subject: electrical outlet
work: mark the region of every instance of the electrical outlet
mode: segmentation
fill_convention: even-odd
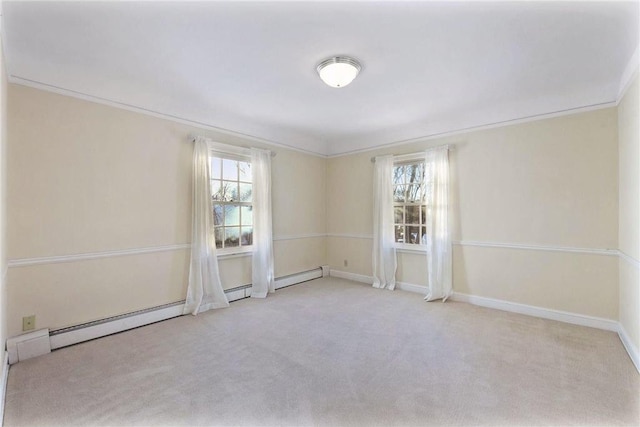
[[[32,316],[27,316],[23,317],[23,331],[27,331],[36,329],[35,328],[35,322],[36,316],[34,315],[30,315]]]
[[[348,260],[346,259],[345,258],[343,263],[344,267],[348,267]]]

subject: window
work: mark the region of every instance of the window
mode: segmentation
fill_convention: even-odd
[[[214,235],[217,249],[234,248],[238,249],[251,246],[253,241],[252,190],[252,177],[250,160],[244,157],[216,154],[210,155],[211,169],[211,189],[213,204],[214,228]]]
[[[418,245],[426,244],[426,213],[427,209],[424,183],[425,165],[424,160],[413,160],[394,164],[393,173],[394,224],[395,243],[400,244]]]

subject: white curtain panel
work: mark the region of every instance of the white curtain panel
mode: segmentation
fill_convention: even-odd
[[[452,250],[448,208],[449,204],[449,175],[448,146],[430,150],[425,153],[425,190],[427,206],[426,221],[427,248],[428,290],[425,300],[430,301],[440,299],[444,301],[452,294]]]
[[[229,303],[223,290],[219,274],[215,243],[212,230],[213,222],[212,200],[210,185],[210,166],[209,151],[206,141],[202,138],[197,138],[194,147],[192,205],[192,232],[191,255],[188,290],[183,314],[197,314],[215,308],[228,307]]]
[[[265,298],[269,292],[275,292],[273,250],[271,196],[271,151],[252,148],[251,153],[253,192],[253,235],[252,280],[251,297]]]
[[[373,251],[372,255],[373,275],[373,287],[392,290],[396,287],[395,276],[397,265],[394,232],[393,209],[393,155],[375,157],[374,180],[373,184],[374,192]]]

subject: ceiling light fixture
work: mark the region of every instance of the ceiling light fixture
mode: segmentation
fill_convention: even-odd
[[[336,56],[322,61],[317,67],[317,71],[321,79],[329,86],[336,88],[340,88],[348,85],[353,81],[361,70],[361,66],[359,62],[353,58]]]

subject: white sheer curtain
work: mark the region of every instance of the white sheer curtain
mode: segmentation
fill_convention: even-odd
[[[252,280],[251,297],[265,298],[268,292],[275,292],[273,257],[272,221],[271,202],[271,151],[252,148],[251,153],[253,192],[253,235]]]
[[[394,232],[393,209],[393,155],[376,157],[374,168],[374,194],[373,251],[372,255],[373,273],[373,286],[377,288],[385,288],[391,290],[395,289],[395,275],[397,267]]]
[[[448,209],[449,201],[449,174],[448,147],[429,150],[425,153],[425,190],[427,206],[426,224],[427,246],[428,292],[425,300],[430,301],[440,299],[444,301],[452,294],[452,251]]]
[[[197,314],[215,308],[227,307],[229,303],[223,290],[219,274],[215,243],[212,234],[213,217],[210,184],[210,166],[209,151],[206,140],[202,138],[197,138],[194,145],[192,207],[192,232],[191,255],[188,290],[183,314]]]

